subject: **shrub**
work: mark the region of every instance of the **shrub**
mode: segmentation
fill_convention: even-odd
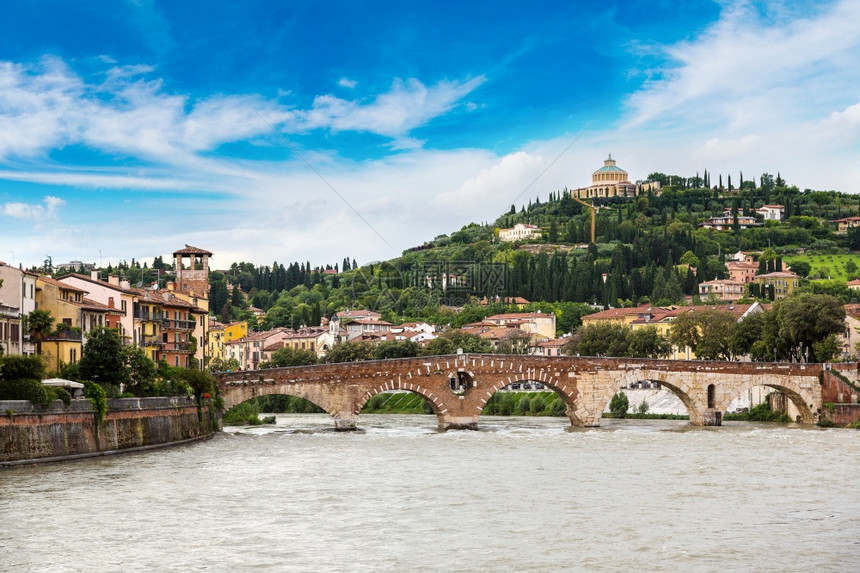
[[[623,391],[618,391],[612,398],[609,405],[609,409],[612,415],[617,418],[622,418],[626,417],[629,406],[629,399]]]
[[[107,396],[105,390],[98,384],[88,380],[82,381],[85,387],[85,396],[90,400],[93,405],[95,422],[97,427],[104,419],[107,409]]]
[[[69,406],[71,402],[72,396],[66,389],[61,387],[55,388],[49,388],[48,391],[50,395],[51,401],[58,399],[62,401],[65,406]]]
[[[8,380],[29,379],[41,380],[45,378],[45,365],[43,359],[37,355],[24,356],[22,355],[4,356],[2,371],[2,379]]]
[[[43,386],[39,380],[29,378],[0,381],[0,400],[28,400],[34,404],[45,407],[49,405],[52,397],[49,394],[45,386]]]

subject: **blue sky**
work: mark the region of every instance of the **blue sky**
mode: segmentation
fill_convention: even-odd
[[[308,259],[314,264],[385,259],[472,221],[490,221],[509,207],[561,188],[584,186],[609,152],[635,181],[654,171],[685,175],[777,173],[802,188],[860,191],[860,0],[815,3],[797,2],[471,2],[454,8],[439,2],[109,2],[26,1],[6,6],[0,24],[0,261],[29,266],[45,260],[105,262],[165,255],[187,243],[214,251],[216,268],[241,260],[262,264]]]

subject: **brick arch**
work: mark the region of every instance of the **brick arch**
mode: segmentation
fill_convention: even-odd
[[[544,368],[537,368],[525,373],[512,371],[510,375],[497,375],[484,376],[480,378],[484,384],[483,388],[484,394],[479,400],[476,409],[475,415],[480,416],[486,403],[503,388],[513,383],[532,382],[539,382],[559,396],[566,405],[566,412],[572,425],[581,425],[580,420],[576,417],[576,398],[578,394],[576,387],[571,383],[565,383],[564,378]]]
[[[257,397],[269,395],[281,395],[297,397],[307,400],[322,409],[336,420],[340,417],[337,407],[329,402],[322,393],[313,388],[306,388],[302,385],[282,384],[273,383],[267,384],[258,382],[253,384],[243,383],[229,385],[226,390],[222,390],[225,411],[237,405]]]
[[[731,387],[731,391],[727,391],[729,387],[723,388],[722,397],[717,401],[716,408],[723,412],[727,410],[733,400],[742,396],[751,389],[760,386],[768,387],[781,392],[789,398],[800,413],[802,423],[814,424],[816,420],[815,404],[821,402],[812,394],[793,378],[786,376],[781,376],[776,379],[771,375],[751,375]],[[809,384],[814,388],[818,387],[818,380],[810,378]]]
[[[424,398],[430,406],[437,418],[440,425],[444,423],[449,410],[443,401],[442,396],[437,395],[433,391],[426,383],[423,385],[419,383],[420,379],[410,380],[405,381],[393,379],[374,385],[361,395],[355,403],[353,413],[357,418],[365,404],[375,395],[385,391],[394,390],[402,390],[418,394]]]

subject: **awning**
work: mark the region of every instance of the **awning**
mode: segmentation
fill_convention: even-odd
[[[51,379],[46,379],[41,382],[43,385],[50,386],[72,388],[84,388],[84,384],[77,382],[69,380],[58,378],[53,378]]]

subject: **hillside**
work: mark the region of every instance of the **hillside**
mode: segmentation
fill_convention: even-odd
[[[799,262],[812,258],[812,269],[828,266],[827,272],[847,278],[856,276],[860,229],[838,234],[830,221],[860,214],[858,197],[831,191],[812,191],[777,185],[763,175],[764,188],[746,180],[743,190],[684,188],[690,181],[702,183],[702,178],[684,180],[674,175],[671,180],[685,182],[683,187],[665,187],[661,195],[649,193],[636,198],[597,198],[597,244],[586,245],[590,232],[590,214],[563,191],[552,191],[545,202],[537,199],[503,214],[490,225],[472,224],[407,251],[395,259],[354,269],[348,258],[337,272],[311,268],[309,263],[258,267],[245,263],[234,264],[228,273],[213,273],[213,312],[226,319],[241,317],[254,319],[247,309],[251,305],[267,312],[262,328],[318,324],[320,318],[346,308],[366,308],[381,312],[391,322],[423,320],[456,326],[504,309],[504,305],[478,305],[483,297],[520,296],[534,302],[526,309],[557,313],[561,332],[577,327],[581,315],[592,311],[589,305],[612,306],[632,305],[646,301],[664,304],[677,303],[698,292],[698,283],[727,276],[725,256],[738,251],[763,251],[770,259]],[[768,203],[785,205],[784,221],[766,221],[759,227],[718,231],[697,226],[712,216],[755,216],[754,209]],[[528,223],[541,227],[543,238],[525,243],[499,242],[498,229],[518,223]],[[856,298],[843,282],[807,284],[806,289],[831,292],[848,301]],[[820,257],[833,262],[829,266],[813,264]],[[466,309],[457,315],[451,307]],[[230,296],[228,285],[237,285]]]

